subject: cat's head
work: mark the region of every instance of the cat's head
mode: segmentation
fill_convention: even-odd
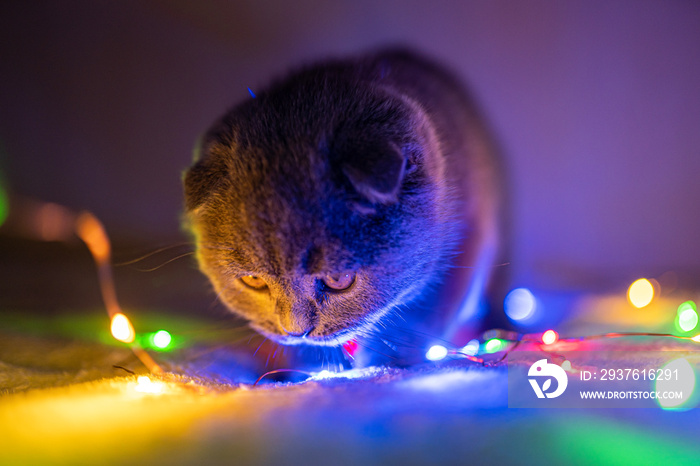
[[[202,139],[194,165],[185,173],[186,221],[196,238],[199,267],[209,277],[220,299],[233,311],[248,320],[254,329],[283,344],[336,345],[368,330],[397,305],[406,302],[434,279],[436,263],[445,249],[444,214],[438,207],[444,197],[442,166],[433,132],[420,109],[409,101],[367,84],[355,82],[342,73],[329,76],[306,72],[238,106],[220,120]]]

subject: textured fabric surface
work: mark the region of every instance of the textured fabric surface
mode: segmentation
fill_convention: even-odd
[[[429,464],[459,464],[477,462],[597,464],[673,462],[680,465],[697,462],[697,409],[674,413],[657,409],[508,409],[507,366],[481,367],[464,359],[425,364],[409,368],[374,368],[349,372],[350,378],[309,378],[301,373],[296,382],[251,384],[260,373],[243,354],[226,346],[200,344],[178,351],[153,355],[169,372],[162,376],[150,376],[153,383],[162,383],[162,394],[136,392],[137,376],[147,373],[126,347],[96,338],[68,336],[60,328],[75,329],[71,316],[58,318],[36,329],[23,319],[5,317],[0,347],[0,448],[4,464]],[[594,349],[657,350],[694,350],[692,344],[650,337],[599,342]],[[90,335],[105,319],[82,319],[85,335]]]

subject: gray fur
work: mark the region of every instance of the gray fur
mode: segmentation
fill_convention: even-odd
[[[499,189],[491,145],[470,100],[451,75],[425,59],[407,51],[391,50],[345,60],[327,61],[301,69],[232,109],[203,137],[196,161],[184,178],[187,223],[196,237],[198,262],[225,304],[234,312],[249,320],[253,328],[283,344],[335,345],[373,329],[399,307],[408,307],[420,296],[432,291],[437,311],[419,313],[409,324],[445,333],[463,321],[470,288],[487,286],[475,283],[476,267],[483,271],[491,268],[498,237]],[[349,290],[338,292],[323,285],[323,276],[351,271],[357,278]],[[261,291],[248,288],[239,279],[247,274],[263,278],[269,286]]]

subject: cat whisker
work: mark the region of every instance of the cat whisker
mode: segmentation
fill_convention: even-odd
[[[397,359],[396,358],[396,357],[385,353],[380,351],[373,347],[367,344],[359,339],[356,340],[356,341],[358,345],[368,350],[393,360]]]
[[[388,347],[394,351],[397,351],[397,345],[394,344],[389,342],[388,339],[384,338],[380,338],[381,341]]]
[[[192,252],[185,253],[178,256],[174,258],[170,259],[165,262],[160,264],[160,265],[150,268],[145,269],[141,268],[136,269],[142,272],[152,272],[157,270],[168,264],[169,264],[179,259],[196,254],[192,250]]]
[[[399,333],[406,335],[407,337],[414,336],[414,338],[409,341],[415,342],[412,346],[418,348],[423,348],[426,344],[431,343],[439,342],[445,344],[450,345],[450,342],[438,335],[433,334],[420,331],[415,329],[403,327],[395,327],[394,330]]]
[[[220,304],[224,305],[225,308],[227,306],[221,300],[221,296],[225,289],[226,288],[222,288],[219,292],[217,292],[215,296],[207,308],[211,310],[217,303]]]
[[[250,337],[247,343],[247,345],[250,345],[251,341],[255,338],[258,337],[263,339],[263,343],[268,338],[263,335],[257,332],[252,332]]]
[[[269,366],[270,360],[273,355],[277,353],[277,349],[279,348],[279,344],[275,342],[273,342],[274,347],[275,345],[275,349],[274,353],[270,352],[268,352],[268,353],[265,364],[265,368],[267,368]],[[274,358],[273,356],[273,360],[274,362]]]
[[[263,339],[262,341],[253,354],[253,356],[257,356],[256,355],[261,348],[268,339],[267,337],[263,337]]]
[[[333,370],[333,371],[337,372],[341,370],[341,364],[339,358],[340,356],[337,350],[333,351],[329,351],[330,358],[330,363],[332,364]]]
[[[280,348],[284,348],[284,346],[279,344],[276,344],[276,348],[273,354],[272,353],[272,358],[273,362],[273,364],[275,360],[278,353],[280,349]]]
[[[158,254],[178,248],[181,248],[187,246],[191,248],[195,247],[193,242],[182,242],[160,248],[133,259],[116,263],[115,262],[114,266],[118,267],[130,265],[143,261]],[[188,251],[191,253],[194,251]]]
[[[403,339],[399,338],[395,335],[391,335],[386,333],[379,333],[368,338],[374,341],[379,341],[393,350],[398,352],[398,348],[418,348],[422,346],[413,342],[412,340],[408,339]]]
[[[366,330],[365,337],[374,340],[380,340],[385,344],[392,343],[386,346],[394,345],[401,348],[408,348],[419,349],[424,347],[428,341],[441,341],[447,343],[445,340],[438,336],[408,327],[402,326],[390,321],[391,325],[386,327],[383,331],[375,328]]]

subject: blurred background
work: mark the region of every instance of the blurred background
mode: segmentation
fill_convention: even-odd
[[[195,140],[225,110],[290,67],[317,58],[352,53],[385,44],[404,44],[416,47],[451,66],[472,89],[502,148],[508,171],[513,216],[510,270],[514,285],[560,290],[580,289],[603,290],[640,276],[658,276],[670,270],[696,285],[700,277],[700,182],[700,3],[693,0],[549,1],[300,1],[110,1],[68,0],[56,2],[3,1],[0,11],[0,170],[5,191],[96,213],[114,239],[117,262],[187,240],[180,227],[182,171],[189,165]],[[82,245],[38,245],[4,235],[0,239],[0,307],[79,306],[101,303],[89,256]],[[214,299],[189,258],[146,274],[118,274],[120,295],[126,304],[188,309]],[[172,252],[158,259],[161,263],[179,254]]]

